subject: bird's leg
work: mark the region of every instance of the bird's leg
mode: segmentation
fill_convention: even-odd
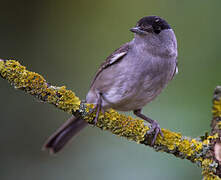
[[[93,121],[95,125],[96,125],[99,115],[99,114],[101,110],[104,114],[104,111],[102,107],[102,102],[101,95],[103,94],[99,93],[98,92],[98,97],[97,102],[94,108],[91,110],[90,114],[96,111],[96,115],[94,120]]]
[[[160,127],[159,123],[155,120],[153,120],[149,118],[141,113],[141,109],[136,109],[138,110],[134,110],[133,113],[137,116],[143,119],[151,124],[151,127],[149,131],[147,131],[146,135],[147,135],[151,134],[155,132],[154,137],[151,143],[151,145],[154,145],[155,142],[158,134],[160,133],[160,134],[163,138],[163,134]]]

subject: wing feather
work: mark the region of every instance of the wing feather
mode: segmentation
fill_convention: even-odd
[[[176,58],[176,64],[173,75],[171,79],[172,80],[177,73],[178,75],[178,62]]]
[[[103,62],[100,66],[100,67],[95,75],[95,76],[92,82],[90,87],[92,87],[92,86],[94,83],[96,79],[101,72],[108,67],[121,60],[127,53],[129,49],[129,43],[127,43],[123,45],[112,53],[111,55],[106,58],[105,62]]]

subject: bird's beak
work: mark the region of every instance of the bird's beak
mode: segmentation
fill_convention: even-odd
[[[132,32],[140,35],[144,35],[145,33],[145,31],[141,30],[140,27],[134,27],[129,30]]]
[[[152,32],[152,27],[151,26],[147,28],[145,28],[145,31],[143,30],[138,26],[131,28],[130,31],[137,34],[142,35],[144,35],[148,33],[148,32]]]

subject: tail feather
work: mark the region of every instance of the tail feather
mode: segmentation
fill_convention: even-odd
[[[74,136],[88,124],[83,120],[81,118],[77,118],[73,116],[71,118],[67,120],[67,122],[62,125],[55,133],[50,136],[46,142],[43,147],[43,149],[49,149],[52,153],[56,153],[60,151],[71,139]]]

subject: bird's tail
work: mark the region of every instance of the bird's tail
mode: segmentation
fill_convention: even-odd
[[[48,149],[51,151],[49,152],[55,153],[59,152],[69,141],[73,136],[74,136],[88,124],[81,118],[75,118],[77,117],[73,116],[65,122],[55,133],[50,136],[46,142],[43,147],[43,149]]]

